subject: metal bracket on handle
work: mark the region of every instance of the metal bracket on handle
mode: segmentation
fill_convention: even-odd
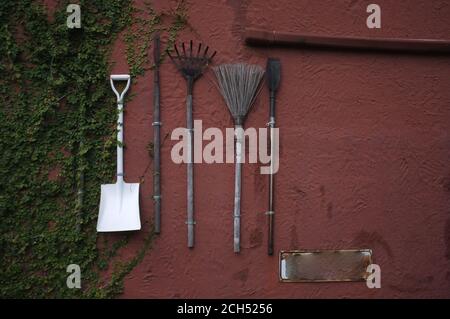
[[[272,117],[269,122],[266,123],[266,127],[267,126],[271,127],[275,125],[275,121]]]
[[[118,74],[116,75],[111,75],[110,77],[110,81],[112,89],[116,95],[117,97],[117,101],[119,104],[123,103],[123,99],[130,86],[131,79],[130,75],[126,74]],[[114,81],[127,81],[127,83],[125,89],[120,93],[117,91],[114,85]]]

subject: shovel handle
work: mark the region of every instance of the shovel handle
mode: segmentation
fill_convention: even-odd
[[[118,113],[117,130],[117,180],[118,182],[123,181],[124,172],[123,167],[123,106],[122,102],[117,104],[118,109]]]
[[[120,74],[116,75],[111,75],[110,80],[112,89],[117,97],[118,120],[117,121],[117,182],[123,182],[124,171],[123,166],[123,110],[124,106],[123,101],[124,97],[128,90],[130,86],[131,79],[130,75],[126,74]],[[127,83],[126,86],[122,92],[120,93],[117,91],[114,85],[114,81],[122,81],[126,79]]]
[[[117,102],[123,104],[123,99],[128,90],[130,86],[131,79],[130,75],[126,74],[118,74],[116,75],[111,75],[110,77],[110,81],[112,89],[116,95],[117,99]],[[118,92],[114,85],[114,81],[127,81],[126,87],[124,89],[121,93]]]

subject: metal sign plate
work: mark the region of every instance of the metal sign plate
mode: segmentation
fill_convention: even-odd
[[[372,262],[372,252],[369,248],[359,250],[301,250],[281,251],[279,258],[279,277],[281,282],[330,282],[353,281],[365,281],[368,276],[367,268]]]

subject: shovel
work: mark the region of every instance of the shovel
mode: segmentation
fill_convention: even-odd
[[[106,232],[125,231],[140,230],[141,226],[139,208],[139,183],[127,183],[124,181],[123,158],[123,106],[123,99],[130,86],[130,75],[126,74],[124,75],[111,75],[110,80],[112,89],[117,97],[117,101],[119,114],[117,123],[118,127],[117,140],[117,180],[115,184],[105,184],[101,185],[101,194],[99,216],[97,226],[97,232]],[[119,94],[114,85],[114,81],[127,81],[125,89]]]

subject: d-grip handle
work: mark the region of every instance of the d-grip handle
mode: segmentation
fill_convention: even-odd
[[[130,79],[130,75],[126,74],[118,74],[114,75],[111,75],[111,79],[114,80],[128,80]]]
[[[110,81],[112,89],[116,95],[117,97],[117,102],[119,103],[123,103],[123,99],[130,86],[131,79],[130,75],[126,74],[118,74],[116,75],[111,75],[110,77]],[[114,81],[127,81],[126,87],[124,89],[120,94],[116,89],[114,85]]]

